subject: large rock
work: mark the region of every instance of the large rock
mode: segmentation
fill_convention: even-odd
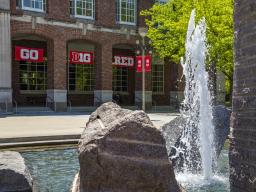
[[[72,188],[73,192],[146,192],[175,192],[180,191],[179,185],[177,184],[171,163],[168,158],[165,141],[160,130],[154,127],[148,116],[143,111],[132,111],[123,109],[113,103],[106,103],[97,109],[91,116],[81,137],[79,144],[79,154],[80,170],[74,181]]]
[[[215,129],[215,135],[214,140],[216,153],[217,157],[218,157],[230,132],[230,124],[231,110],[226,108],[225,106],[220,105],[213,108],[213,122]]]
[[[180,140],[183,133],[186,120],[183,116],[179,116],[170,122],[164,125],[162,128],[167,145],[169,156],[173,163],[174,164],[178,162],[178,166],[182,166],[182,154],[177,154],[177,148],[180,144]],[[216,152],[216,156],[218,157],[230,132],[230,120],[231,110],[229,110],[224,106],[218,105],[220,106],[217,106],[213,107],[213,122],[215,129],[215,135],[214,140]],[[199,151],[195,151],[195,157],[199,157]]]
[[[17,152],[12,152],[6,151],[8,152],[0,152],[0,192],[32,192],[32,178],[25,164],[25,162],[21,155]]]

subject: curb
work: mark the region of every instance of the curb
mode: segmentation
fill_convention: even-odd
[[[5,149],[21,147],[29,147],[44,146],[59,145],[74,144],[78,144],[79,138],[80,140],[81,135],[63,135],[59,136],[47,136],[31,137],[11,138],[0,138],[0,149]]]

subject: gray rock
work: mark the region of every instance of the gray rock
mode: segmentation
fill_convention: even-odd
[[[21,155],[17,152],[13,152],[8,151],[4,152],[0,152],[0,192],[32,192],[32,178],[25,164],[25,162]]]
[[[79,144],[79,154],[80,170],[78,176],[74,179],[72,190],[74,192],[84,192],[86,191],[93,192],[177,192],[181,190],[175,178],[174,172],[171,163],[168,158],[165,141],[160,130],[154,127],[148,116],[143,111],[132,111],[123,109],[111,102],[104,104],[95,111],[91,116],[81,137]]]
[[[184,130],[183,130],[186,121],[184,117],[180,116],[170,122],[166,124],[162,127],[163,132],[166,142],[168,150],[169,156],[173,163],[174,164],[181,160],[181,162],[178,162],[178,166],[182,166],[182,160],[179,158],[182,158],[181,154],[177,154],[177,148],[180,144],[180,139]],[[213,122],[215,129],[215,137],[214,143],[215,141],[216,156],[218,157],[230,132],[230,119],[231,111],[226,108],[225,106],[220,105],[218,106],[213,107]],[[199,155],[199,151],[195,151],[195,158],[200,158]]]
[[[219,157],[221,151],[228,136],[230,132],[230,124],[231,110],[226,108],[225,106],[219,105],[220,106],[215,106],[213,109],[213,123],[215,127],[215,140],[214,140],[216,152],[217,157]]]

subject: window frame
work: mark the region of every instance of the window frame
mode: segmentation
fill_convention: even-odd
[[[129,69],[128,67],[112,66],[112,91],[115,93],[120,93],[122,94],[127,93],[125,94],[129,93]],[[123,82],[126,82],[126,86],[123,86]],[[121,73],[119,74],[118,75],[118,70]],[[124,71],[127,74],[125,75],[124,76]],[[117,84],[120,83],[120,85]],[[115,72],[114,70],[115,67]],[[119,89],[121,90],[118,90]]]
[[[152,63],[152,70],[151,74],[152,78],[152,94],[156,95],[159,94],[164,94],[165,92],[165,65],[164,61],[161,61],[155,58],[157,57],[155,55]],[[162,84],[162,91],[154,91],[154,87],[160,88],[158,87],[160,86],[154,86],[154,83],[157,83],[157,85],[160,83]],[[162,71],[156,70],[158,71],[153,70],[155,69],[154,67],[156,66],[162,66]],[[155,81],[154,82],[154,78],[160,78],[161,76],[162,80],[163,81],[159,81],[158,79]],[[158,73],[156,74],[162,73],[162,76],[156,75],[155,77],[154,73]]]
[[[95,75],[95,65],[93,64],[88,65],[72,64],[68,62],[68,91],[71,93],[82,93],[80,94],[92,93],[95,89],[96,82]],[[79,86],[78,82],[82,78],[78,76],[81,75],[83,76],[82,81],[82,85],[80,85],[84,89],[79,89]],[[86,74],[91,78],[87,79],[90,83],[88,84],[84,83],[86,82],[84,78],[85,74]],[[71,72],[71,68],[73,67],[75,71],[73,72]],[[71,83],[71,82],[73,79],[75,83]],[[74,89],[71,89],[71,86],[74,86]],[[79,69],[80,71],[82,68],[82,72],[79,73]],[[74,76],[74,78],[70,76],[73,74]],[[85,87],[89,87],[88,91]]]
[[[31,11],[43,13],[45,13],[45,10],[46,12],[44,5],[45,7],[46,1],[47,0],[42,0],[42,5],[41,3],[42,9],[35,8],[29,7],[24,6],[24,1],[26,0],[21,0],[21,6],[22,10]],[[32,0],[29,1],[31,2]],[[38,0],[34,0],[36,1]]]
[[[121,20],[121,17],[122,13],[121,15],[122,5],[122,0],[116,0],[119,2],[115,4],[119,6],[116,10],[116,19],[119,24],[121,24],[135,26],[137,22],[137,11],[138,13],[137,6],[137,0],[134,0],[134,22],[130,22],[124,21]],[[128,16],[126,13],[126,17]],[[125,0],[127,1],[129,0]],[[119,16],[118,14],[119,12]],[[126,3],[127,5],[127,2]]]
[[[77,1],[79,0],[73,0],[74,4],[74,8],[73,13],[75,14],[73,14],[75,18],[79,18],[83,19],[94,20],[95,18],[95,0],[92,0],[92,16],[78,15],[77,12]],[[80,0],[82,1],[84,0],[82,0]],[[86,1],[88,0],[85,0]]]
[[[47,89],[48,83],[47,85],[48,79],[48,62],[46,58],[47,57],[44,57],[44,61],[40,63],[36,62],[32,62],[22,61],[18,62],[19,66],[19,90],[22,92],[45,92]],[[32,77],[28,75],[32,73],[39,75],[40,73],[43,74],[43,77]],[[22,77],[21,74],[24,73],[28,74],[27,78]],[[31,79],[35,80],[37,82],[33,85],[32,83],[31,85]],[[24,83],[23,84],[22,79],[26,79],[28,83]],[[21,86],[23,86],[26,85],[27,87],[26,89],[22,89]],[[40,68],[38,67],[43,67],[43,71],[37,70]],[[43,88],[45,89],[39,89],[37,88],[41,86],[45,87]],[[22,66],[26,66],[26,70],[22,69]],[[39,83],[38,84],[39,80],[43,81],[45,83]],[[36,87],[35,89],[31,89],[32,85]],[[34,68],[35,68],[35,70],[31,69]]]

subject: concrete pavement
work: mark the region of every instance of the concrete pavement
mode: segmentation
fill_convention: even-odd
[[[62,115],[54,114],[49,115],[44,115],[36,116],[32,115],[20,116],[7,116],[0,119],[0,146],[7,146],[16,145],[17,143],[27,145],[46,143],[51,141],[56,144],[61,142],[68,143],[77,142],[89,118],[90,114],[80,114],[76,115],[72,114],[60,114]],[[179,114],[169,113],[150,113],[149,116],[152,121],[157,128],[168,122],[177,116]]]

